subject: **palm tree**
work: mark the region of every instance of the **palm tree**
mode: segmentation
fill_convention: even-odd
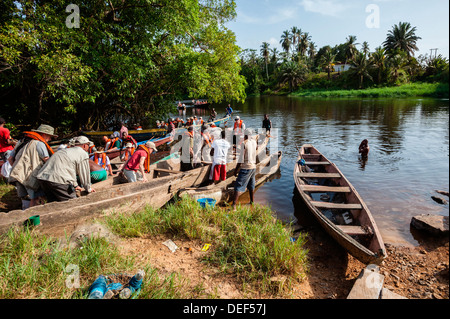
[[[295,50],[296,47],[296,43],[297,45],[300,41],[300,38],[302,33],[301,29],[300,29],[295,26],[291,28],[291,43],[293,46]]]
[[[284,51],[288,53],[286,54],[289,54],[289,52],[291,44],[291,36],[289,30],[285,30],[282,35],[279,43],[280,43]]]
[[[364,78],[368,78],[372,81],[372,76],[370,75],[370,71],[373,67],[371,60],[367,58],[366,54],[362,52],[360,52],[349,62],[352,64],[352,68],[349,71],[349,73],[354,75],[358,77],[359,81],[359,89],[363,88],[362,87]]]
[[[263,42],[261,46],[261,51],[260,51],[262,56],[263,56],[265,63],[266,71],[266,75],[267,79],[269,79],[268,72],[268,68],[269,50],[270,52],[269,45],[270,47],[269,43],[265,42]]]
[[[315,43],[310,41],[308,50],[309,56],[311,60],[314,59],[316,52],[317,54]]]
[[[355,37],[357,36],[349,35],[345,44],[345,58],[346,56],[345,64],[347,64],[347,61],[353,59],[354,56],[357,51],[356,47],[357,46],[355,45],[359,43],[355,43],[357,38]]]
[[[414,51],[418,50],[416,45],[417,41],[422,38],[415,35],[416,27],[411,27],[411,24],[407,22],[399,22],[399,24],[393,26],[392,30],[388,31],[387,37],[383,44],[384,48],[389,52],[393,52],[394,50],[399,49],[407,53],[408,58],[412,55],[414,55]]]
[[[362,52],[367,55],[368,55],[370,50],[369,49],[369,45],[367,41],[364,41],[362,44]]]
[[[305,55],[309,45],[311,38],[311,36],[307,33],[309,32],[306,32],[301,35],[299,44],[298,45],[298,49],[301,56],[303,56]]]
[[[321,58],[320,65],[325,68],[325,69],[328,73],[328,80],[330,80],[331,76],[331,72],[333,69],[334,64],[335,62],[336,54],[333,54],[331,50],[331,49],[328,48]]]
[[[380,84],[381,82],[381,75],[385,68],[386,58],[386,54],[385,50],[381,47],[377,47],[371,56],[371,59],[374,66],[378,69],[377,76],[377,83]]]
[[[407,69],[408,61],[407,53],[404,51],[400,49],[396,49],[388,58],[387,63],[389,74],[392,78],[392,83],[396,83],[400,76],[406,76],[406,72],[405,69]]]
[[[288,82],[289,86],[289,91],[291,92],[297,87],[299,83],[305,79],[306,68],[305,66],[294,61],[289,61],[284,63],[280,68],[280,83],[284,83]]]

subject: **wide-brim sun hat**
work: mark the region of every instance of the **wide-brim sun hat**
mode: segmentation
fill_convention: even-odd
[[[55,135],[54,132],[55,131],[53,127],[49,125],[43,124],[42,124],[36,129],[32,129],[33,132],[41,133],[49,135],[56,138],[59,135]]]
[[[132,148],[133,146],[133,144],[132,143],[128,143],[124,146],[127,148]]]

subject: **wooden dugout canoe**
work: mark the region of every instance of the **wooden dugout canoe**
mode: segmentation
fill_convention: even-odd
[[[231,186],[235,182],[236,178],[234,175],[235,170],[227,171],[227,179],[216,184],[201,187],[184,189],[180,190],[179,196],[188,195],[195,199],[206,198],[212,198],[216,200],[216,203],[231,201],[234,190]],[[279,170],[283,153],[280,151],[267,157],[256,165],[255,187],[259,186],[265,182]]]
[[[293,175],[296,187],[304,202],[326,232],[353,256],[362,262],[368,264],[379,264],[386,256],[386,251],[384,243],[377,226],[368,207],[355,189],[334,163],[331,162],[313,146],[309,144],[304,144],[299,151],[299,156],[294,168]],[[300,164],[301,159],[305,161],[305,165]]]

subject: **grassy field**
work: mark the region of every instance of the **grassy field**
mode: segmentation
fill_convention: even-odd
[[[303,247],[306,238],[302,235],[294,242],[290,241],[291,235],[282,223],[273,217],[270,209],[259,205],[239,207],[234,213],[229,208],[219,207],[203,209],[193,200],[184,198],[159,210],[147,208],[140,212],[132,214],[115,213],[99,221],[109,228],[113,233],[123,239],[139,237],[148,237],[169,234],[173,238],[199,239],[211,243],[213,248],[204,255],[203,261],[224,274],[234,274],[243,285],[249,285],[276,298],[282,296],[286,292],[269,279],[274,276],[281,275],[287,278],[282,288],[289,289],[289,284],[297,282],[303,278],[307,270],[306,256],[307,252]],[[88,288],[99,274],[124,273],[137,268],[134,258],[121,255],[117,246],[103,238],[86,239],[81,247],[71,248],[61,245],[58,239],[43,235],[32,230],[13,228],[7,234],[0,237],[0,299],[29,298],[68,299],[79,299],[86,298]],[[157,269],[148,264],[145,269],[146,274],[139,298],[147,299],[188,298],[215,298],[203,295],[199,291],[183,289],[183,280],[177,272],[168,276],[160,276]],[[66,283],[71,274],[69,265],[77,265],[80,287],[75,289]]]
[[[335,98],[346,97],[369,97],[373,98],[382,97],[392,98],[401,97],[434,97],[449,98],[449,87],[448,83],[412,83],[398,86],[389,87],[371,88],[356,90],[330,89],[301,89],[289,95],[291,96],[306,97]]]

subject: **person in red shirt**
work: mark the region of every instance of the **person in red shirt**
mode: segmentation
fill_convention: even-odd
[[[150,169],[150,155],[153,151],[157,151],[155,144],[152,142],[148,141],[143,145],[139,145],[138,149],[132,155],[124,164],[122,171],[125,176],[129,182],[134,182],[139,181],[146,182],[148,181],[146,177],[145,173],[149,173]]]
[[[6,120],[0,117],[0,160],[5,161],[5,156],[7,151],[11,151],[14,149],[14,145],[16,144],[15,140],[11,138],[9,129],[3,126],[6,124]]]

